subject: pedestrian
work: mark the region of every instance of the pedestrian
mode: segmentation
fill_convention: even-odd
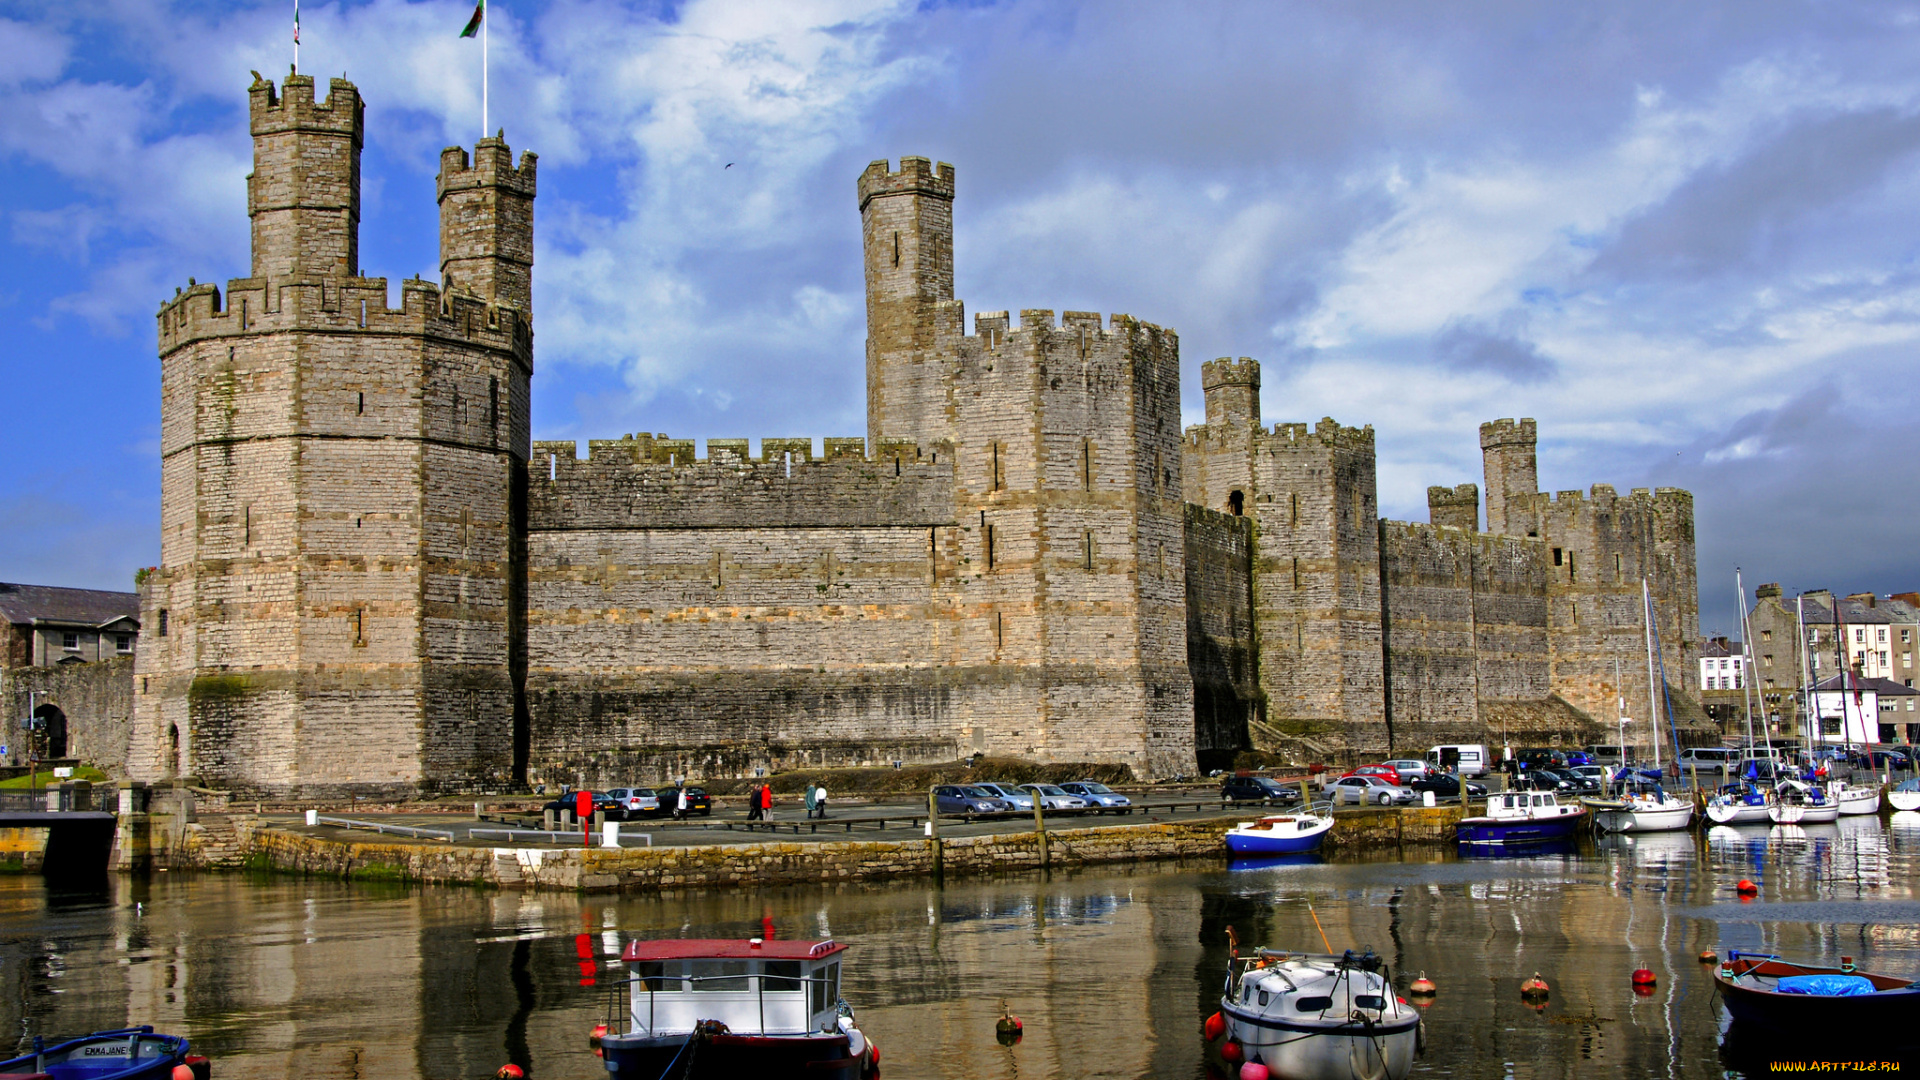
[[[675,816],[676,820],[685,820],[689,809],[689,801],[684,778],[679,785],[676,798]]]
[[[748,798],[749,803],[748,820],[759,820],[763,818],[762,803],[763,790],[761,786],[757,785],[749,789]]]
[[[816,801],[819,818],[823,819],[827,816],[826,812],[827,806],[827,791],[823,785],[816,786]]]
[[[816,785],[810,781],[805,790],[804,797],[807,819],[813,819],[816,808]]]
[[[763,785],[760,790],[762,818],[770,820],[773,801],[770,785]]]

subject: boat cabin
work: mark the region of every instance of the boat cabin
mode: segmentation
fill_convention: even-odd
[[[1489,797],[1486,817],[1498,819],[1514,818],[1519,819],[1547,818],[1582,813],[1581,807],[1558,803],[1555,794],[1547,792],[1513,791],[1493,795]]]
[[[632,1032],[648,1036],[686,1034],[702,1021],[719,1020],[735,1035],[786,1035],[835,1030],[840,1000],[840,954],[847,946],[830,941],[755,939],[749,941],[676,939],[631,942],[622,954],[630,973]]]

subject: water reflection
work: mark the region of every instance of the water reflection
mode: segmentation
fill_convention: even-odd
[[[830,936],[852,944],[845,991],[885,1053],[887,1077],[1200,1078],[1199,1021],[1214,1010],[1232,925],[1245,945],[1319,949],[1320,924],[1334,948],[1371,947],[1389,961],[1401,986],[1423,971],[1437,984],[1421,1077],[1721,1077],[1720,1011],[1697,953],[1738,947],[1812,960],[1852,955],[1868,970],[1920,974],[1920,814],[1887,828],[1872,817],[1807,827],[1719,826],[1707,832],[1610,836],[1571,850],[1466,860],[1426,847],[1393,852],[956,882],[941,890],[925,882],[612,898],[172,874],[57,895],[32,878],[0,879],[0,1023],[24,1037],[144,1023],[189,1034],[227,1077],[487,1077],[507,1059],[530,1063],[535,1078],[605,1076],[583,1037],[621,977],[618,950],[629,936]],[[1003,1047],[993,1037],[1002,1002],[1027,1022],[1023,1041]],[[1521,999],[1520,982],[1537,971],[1552,989],[1542,1012]],[[1650,993],[1635,995],[1628,974],[1639,967],[1656,973]],[[1734,893],[1743,878],[1761,885],[1757,897]]]

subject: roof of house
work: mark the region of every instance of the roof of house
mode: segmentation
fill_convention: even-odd
[[[1920,623],[1920,609],[1904,601],[1887,598],[1877,600],[1872,607],[1860,600],[1839,599],[1839,621],[1843,624],[1905,624]],[[1804,603],[1804,622],[1809,629],[1831,625],[1834,621],[1832,606],[1835,601],[1824,595],[1809,594],[1795,599],[1784,599],[1779,602],[1790,612],[1794,611],[1796,602]]]
[[[1741,642],[1715,638],[1703,643],[1700,649],[1700,657],[1717,657],[1744,656],[1744,651]]]
[[[1860,690],[1865,691],[1870,690],[1881,696],[1909,696],[1920,695],[1920,691],[1889,679],[1874,677],[1857,677],[1850,674],[1844,676],[1846,683],[1842,685],[1843,675],[1832,676],[1816,685],[1816,691]]]
[[[137,593],[82,589],[0,582],[0,618],[11,624],[22,625],[34,623],[98,627],[123,619],[139,620],[139,597]]]

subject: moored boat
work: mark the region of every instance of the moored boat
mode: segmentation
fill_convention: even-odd
[[[1718,824],[1732,824],[1765,823],[1769,821],[1766,795],[1751,785],[1741,785],[1737,787],[1730,786],[1712,797],[1704,809],[1709,819]]]
[[[1228,1064],[1259,1063],[1274,1076],[1298,1080],[1350,1080],[1355,1077],[1402,1080],[1410,1073],[1423,1039],[1419,1012],[1396,995],[1386,963],[1372,953],[1317,954],[1261,949],[1251,956],[1230,958],[1219,1014],[1208,1022],[1206,1032],[1215,1053]]]
[[[1836,783],[1831,785],[1829,791],[1837,805],[1839,815],[1869,815],[1878,813],[1880,806],[1880,791],[1878,787],[1853,785],[1849,783]]]
[[[207,1080],[211,1073],[207,1058],[190,1055],[189,1041],[184,1037],[156,1034],[151,1026],[104,1031],[48,1046],[42,1037],[34,1037],[34,1052],[0,1063],[0,1076],[46,1077],[52,1080],[170,1080],[178,1067],[186,1066],[197,1080]]]
[[[599,1049],[609,1074],[617,1080],[648,1080],[800,1075],[838,1080],[860,1080],[878,1074],[878,1050],[855,1025],[852,1011],[840,996],[841,945],[829,940],[668,940],[631,941],[622,954],[628,969],[629,1030],[599,1035]]]
[[[1776,824],[1799,825],[1832,823],[1838,819],[1839,805],[1827,795],[1826,789],[1790,779],[1780,781],[1774,789],[1768,808],[1769,820]]]
[[[1595,822],[1601,829],[1611,832],[1654,832],[1684,829],[1692,822],[1693,802],[1668,796],[1629,796],[1620,801],[1582,800],[1593,813]]]
[[[1553,793],[1518,791],[1490,795],[1486,814],[1462,819],[1456,824],[1456,838],[1461,845],[1506,845],[1566,840],[1591,819],[1584,807],[1559,803]]]
[[[1916,1020],[1920,1020],[1920,985],[1908,979],[1859,971],[1846,956],[1838,967],[1799,964],[1768,955],[1731,951],[1713,973],[1714,984],[1736,1027],[1745,1027],[1751,1035],[1776,1038],[1796,1032],[1820,1041],[1840,1035],[1850,1051],[1864,1046],[1910,1045],[1916,1041]]]
[[[1911,811],[1920,810],[1920,776],[1905,781],[1889,790],[1887,794],[1887,802],[1896,811]]]
[[[1237,855],[1302,853],[1317,850],[1333,824],[1333,816],[1302,812],[1265,816],[1254,822],[1241,822],[1225,834],[1228,849]]]

